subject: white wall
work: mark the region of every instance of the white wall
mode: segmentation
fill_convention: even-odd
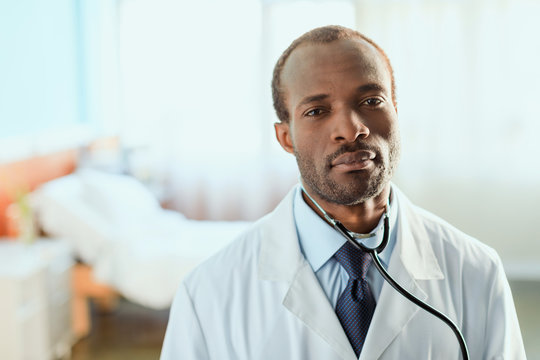
[[[540,201],[540,192],[535,184],[517,186],[507,183],[468,181],[458,182],[439,179],[434,181],[401,182],[398,177],[397,182],[402,190],[410,197],[412,201],[439,216],[466,233],[473,236],[496,249],[503,260],[508,276],[513,279],[540,279],[540,219],[538,208]]]

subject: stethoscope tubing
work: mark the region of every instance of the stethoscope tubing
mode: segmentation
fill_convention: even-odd
[[[385,269],[380,260],[378,254],[384,250],[389,240],[389,213],[388,215],[389,204],[387,204],[387,209],[384,214],[384,223],[383,238],[380,244],[373,248],[368,246],[361,242],[357,242],[346,227],[327,213],[304,189],[301,180],[300,183],[303,191],[321,212],[326,220],[333,226],[335,230],[342,234],[348,242],[356,248],[365,252],[369,253],[377,270],[386,281],[400,294],[418,306],[441,320],[449,326],[456,336],[462,353],[463,360],[469,360],[469,352],[463,335],[456,324],[449,318],[445,315],[428,304],[419,299],[405,289],[396,282]],[[369,234],[366,238],[370,237],[374,234]]]
[[[463,335],[456,324],[449,318],[441,312],[416,297],[405,289],[394,280],[386,270],[379,259],[378,253],[380,248],[384,249],[388,241],[389,233],[389,218],[385,214],[384,223],[384,228],[383,239],[380,245],[375,248],[370,248],[361,243],[357,243],[351,235],[347,232],[345,227],[340,223],[338,221],[335,227],[347,240],[350,243],[357,248],[369,253],[377,270],[386,281],[398,292],[407,299],[426,311],[430,313],[444,322],[449,326],[454,333],[458,341],[462,354],[463,360],[469,360],[469,352]]]
[[[373,263],[378,271],[383,277],[393,288],[410,301],[438,318],[447,324],[455,334],[461,350],[463,360],[469,360],[469,355],[467,346],[463,335],[455,323],[445,315],[428,304],[419,299],[399,285],[388,273],[380,261],[377,251],[374,250],[369,252],[373,260]]]

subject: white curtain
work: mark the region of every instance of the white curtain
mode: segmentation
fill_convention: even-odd
[[[540,110],[537,104],[540,97],[540,42],[536,39],[540,32],[540,2],[528,0],[454,1],[417,0],[413,1],[357,1],[357,28],[372,37],[386,50],[395,68],[398,91],[398,104],[403,144],[403,154],[396,180],[416,202],[440,215],[463,230],[496,248],[501,254],[511,276],[540,278],[540,231],[536,225],[539,219],[537,208],[540,197],[540,148]]]
[[[262,2],[255,0],[234,0],[225,2],[217,0],[189,1],[155,0],[121,1],[119,8],[119,25],[120,67],[122,76],[124,117],[121,132],[124,143],[129,147],[145,149],[134,153],[143,154],[143,160],[134,156],[134,172],[150,182],[162,181],[168,204],[194,218],[221,219],[256,219],[270,210],[298,179],[294,158],[279,148],[274,138],[273,122],[277,121],[272,107],[270,85],[273,65],[288,43],[309,29],[331,22],[354,27],[354,5],[351,1],[314,2]],[[162,179],[148,179],[161,173]]]
[[[122,133],[126,143],[136,145],[147,145],[184,160],[198,162],[212,162],[218,159],[252,157],[260,152],[261,127],[260,106],[260,31],[260,5],[255,1],[240,0],[224,1],[211,0],[193,1],[151,0],[135,0],[120,2],[120,66],[123,82],[124,107],[125,113]]]
[[[356,3],[347,1],[273,1],[237,0],[228,1],[133,0],[119,2],[119,52],[124,114],[120,130],[127,145],[147,145],[174,158],[189,162],[222,163],[229,160],[258,160],[262,156],[276,156],[282,152],[274,141],[272,123],[276,120],[271,105],[270,84],[272,68],[278,56],[291,40],[310,28],[329,23],[337,23],[357,28],[381,44],[389,55],[396,72],[400,116],[405,149],[401,176],[406,182],[407,172],[445,178],[466,179],[473,177],[518,182],[538,182],[540,174],[534,160],[540,152],[536,136],[540,131],[540,112],[536,104],[540,91],[540,41],[536,41],[536,35],[540,35],[540,3],[532,0],[457,1],[441,0],[389,1],[360,0]]]
[[[212,209],[205,214],[195,196],[171,199],[182,210],[205,217],[227,218],[234,213],[252,219],[268,209],[267,204],[253,210],[253,202],[266,203],[263,195],[275,181],[292,184],[296,177],[294,160],[280,149],[273,137],[274,112],[271,105],[270,84],[272,68],[280,53],[296,37],[313,27],[326,24],[339,24],[356,28],[378,42],[388,54],[395,68],[403,143],[403,158],[395,180],[417,202],[499,249],[510,264],[526,264],[525,274],[535,265],[538,276],[539,232],[533,225],[538,221],[536,205],[540,200],[540,141],[540,110],[537,104],[540,97],[540,40],[540,2],[531,0],[447,0],[267,1],[247,0],[217,1],[130,0],[119,2],[119,50],[124,113],[121,134],[129,146],[147,146],[161,161],[146,161],[147,168],[160,163],[162,174],[181,192],[194,194],[203,185]],[[231,199],[245,199],[238,208],[251,210],[231,210]],[[280,176],[272,178],[275,168],[280,168]],[[254,171],[265,176],[252,177]]]
[[[537,104],[540,93],[540,41],[536,38],[540,33],[540,2],[527,0],[457,1],[420,0],[416,1],[359,1],[357,9],[359,30],[375,38],[387,51],[396,71],[399,109],[405,147],[402,170],[403,180],[419,175],[464,180],[474,178],[519,183],[539,183],[540,173],[537,158],[540,153],[537,138],[540,128],[540,113]]]

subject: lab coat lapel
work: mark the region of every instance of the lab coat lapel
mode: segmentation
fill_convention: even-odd
[[[308,327],[330,345],[337,354],[343,359],[357,359],[346,335],[332,307],[320,286],[316,277],[308,263],[304,262],[302,266],[298,271],[283,301],[284,306]]]
[[[389,263],[388,270],[392,277],[403,287],[422,301],[429,301],[428,296],[418,285],[416,280],[437,279],[444,278],[430,244],[424,228],[417,220],[410,203],[397,188],[393,187],[399,207],[396,244]],[[360,360],[379,359],[385,350],[415,316],[420,311],[424,311],[393,289],[390,284],[384,282],[360,358]]]
[[[286,282],[290,285],[283,299],[283,305],[316,336],[326,343],[344,360],[350,360],[357,359],[336,315],[309,264],[301,253],[294,221],[292,204],[295,189],[293,189],[269,217],[263,230],[259,262],[259,275],[261,279]]]
[[[417,306],[398,293],[389,284],[385,282],[382,288],[370,326],[363,349],[361,353],[360,360],[365,360],[379,359],[385,350],[400,333],[409,321],[416,315],[419,310]],[[389,265],[389,271],[392,276],[401,286],[422,300],[427,298],[426,294],[417,286],[413,278],[406,271],[400,257],[393,255]]]

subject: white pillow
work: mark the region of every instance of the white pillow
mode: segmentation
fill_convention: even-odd
[[[91,263],[97,258],[104,247],[110,242],[112,231],[110,224],[98,213],[87,204],[83,197],[83,184],[76,175],[72,174],[48,182],[42,185],[31,194],[31,203],[34,210],[38,224],[49,236],[66,239],[71,244],[76,255],[86,262]]]
[[[155,216],[161,209],[159,202],[153,194],[141,183],[133,177],[124,175],[106,173],[94,170],[86,169],[76,172],[83,185],[82,190],[84,199],[88,204],[91,207],[109,221],[118,224],[132,223],[138,221],[145,221],[147,218]]]

